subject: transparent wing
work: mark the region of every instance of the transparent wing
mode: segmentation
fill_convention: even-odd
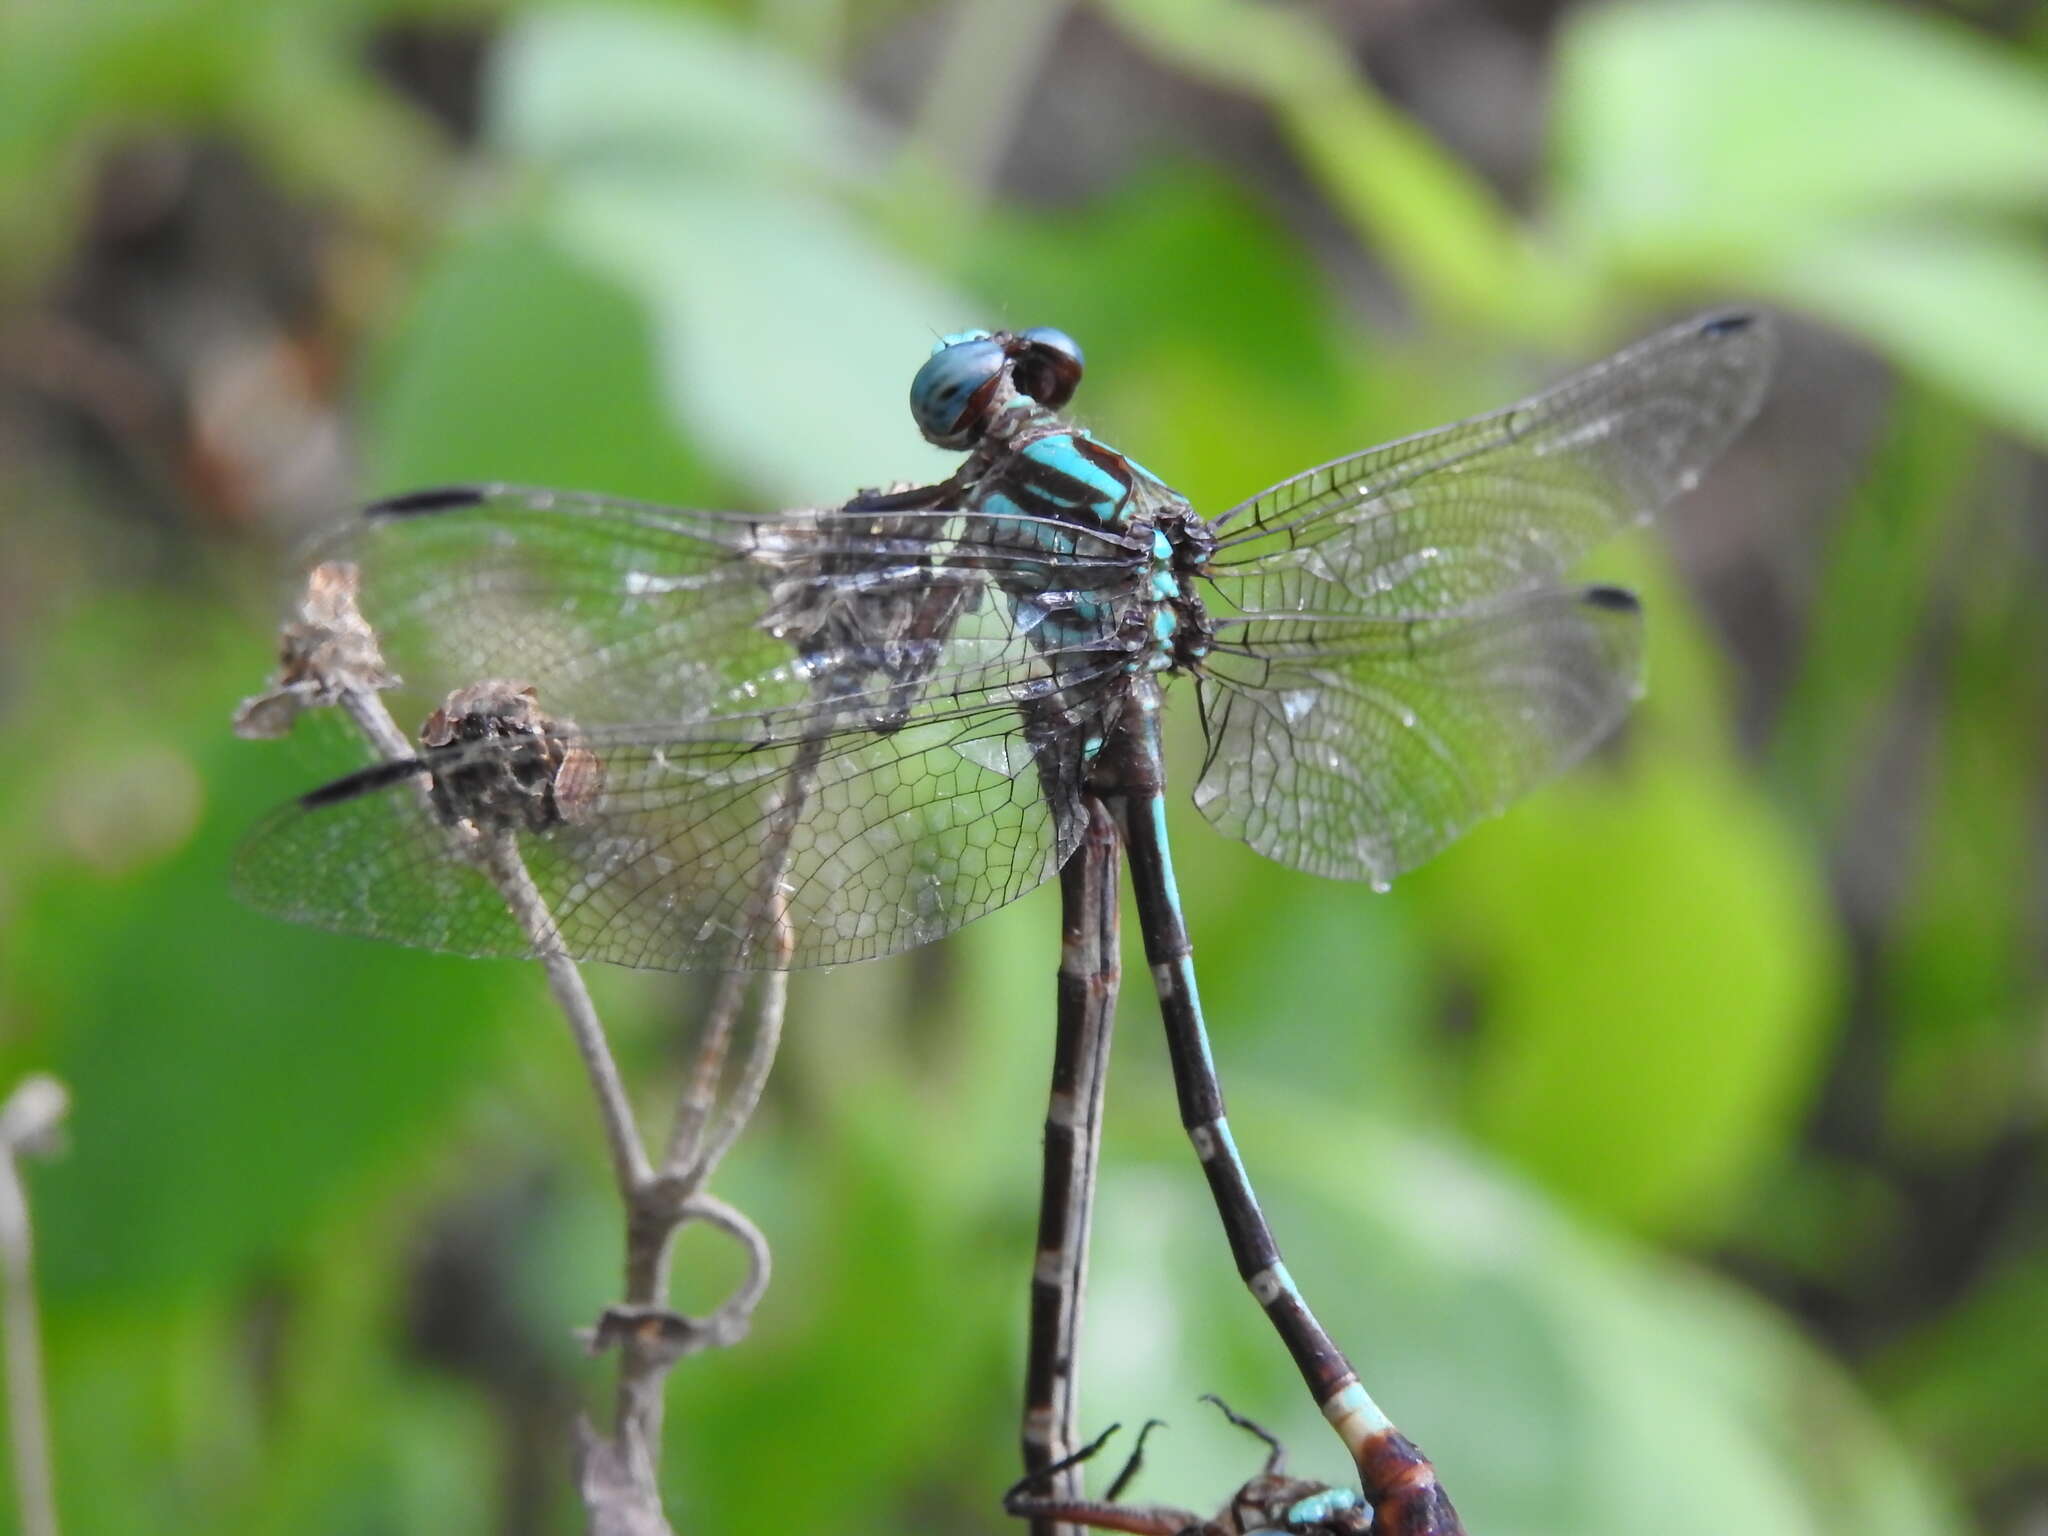
[[[969,715],[926,719],[887,735],[849,731],[817,741],[649,740],[631,729],[581,733],[570,740],[594,757],[601,789],[562,825],[517,835],[518,848],[572,955],[645,968],[805,967],[867,959],[927,942],[1017,897],[1056,871],[1079,837],[1078,736],[1026,726],[1015,709],[981,709]],[[452,852],[451,832],[423,793],[424,775],[376,768],[272,814],[242,847],[234,873],[240,895],[277,915],[331,929],[468,955],[524,956],[534,947],[485,876]],[[787,915],[793,948],[783,956],[761,940],[767,888]]]
[[[1194,800],[1213,825],[1279,862],[1319,875],[1388,883],[1577,758],[1615,726],[1640,689],[1640,618],[1634,597],[1613,587],[1523,593],[1470,611],[1413,619],[1308,619],[1248,652],[1224,641],[1200,683],[1209,745]]]
[[[682,511],[552,492],[497,488],[423,493],[380,506],[326,556],[358,566],[358,604],[424,712],[458,689],[491,679],[498,695],[525,694],[558,753],[577,757],[582,788],[553,814],[510,825],[569,951],[579,956],[650,967],[817,965],[866,958],[927,941],[1020,894],[1060,866],[1077,835],[1081,723],[1120,672],[1116,624],[1135,595],[1142,559],[1126,541],[1061,524],[950,509],[853,515],[837,509],[762,517]],[[373,769],[308,796],[260,825],[238,857],[237,885],[247,900],[294,920],[466,954],[525,954],[532,946],[477,868],[449,855],[462,821],[427,791],[475,775],[503,742],[423,746],[421,771]],[[759,939],[769,890],[788,919],[794,950],[778,959]]]
[[[1669,328],[1515,406],[1332,462],[1280,483],[1215,520],[1221,543],[1212,565],[1225,605],[1248,617],[1315,613],[1387,617],[1435,613],[1558,582],[1591,547],[1630,522],[1646,518],[1693,484],[1758,410],[1776,349],[1767,321],[1756,315],[1722,312]]]
[[[318,553],[359,568],[359,605],[407,688],[393,704],[407,726],[457,688],[487,677],[533,685],[551,715],[583,725],[733,717],[810,708],[822,673],[838,676],[842,711],[899,709],[906,669],[921,665],[920,690],[945,694],[955,709],[998,698],[1047,671],[1047,637],[1024,638],[1044,613],[1081,604],[1110,615],[1129,602],[1143,552],[1114,534],[951,508],[868,515],[827,508],[762,515],[697,511],[542,489],[490,486],[420,492],[375,505]],[[985,613],[966,641],[941,653],[930,643],[975,608]],[[1060,627],[1083,651],[1112,624],[1084,634]]]
[[[1691,487],[1759,408],[1775,351],[1761,317],[1724,312],[1670,328],[1513,407],[1336,461],[1281,483],[1216,520],[1220,544],[1212,563],[1216,646],[1203,687],[1210,742],[1195,797],[1213,823],[1280,861],[1316,873],[1388,882],[1577,757],[1616,723],[1639,686],[1638,620],[1632,599],[1611,589],[1560,590],[1557,583],[1590,547]]]

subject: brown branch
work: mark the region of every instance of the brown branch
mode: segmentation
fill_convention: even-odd
[[[576,961],[565,949],[551,912],[528,872],[510,833],[495,837],[481,865],[527,937],[546,974],[550,990],[567,1023],[589,1079],[606,1136],[619,1193],[629,1207],[653,1176],[645,1148],[609,1043]]]

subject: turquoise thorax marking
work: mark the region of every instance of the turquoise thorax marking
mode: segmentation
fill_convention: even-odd
[[[990,533],[1000,541],[1039,550],[1056,559],[1077,553],[1080,530],[1093,527],[1120,532],[1144,531],[1162,511],[1180,506],[1180,497],[1155,476],[1081,430],[1019,396],[1006,407],[997,441],[1006,443],[1008,455],[996,458],[981,480],[978,508],[1002,521]],[[1122,664],[1130,674],[1169,672],[1177,665],[1183,626],[1177,606],[1186,596],[1172,539],[1155,525],[1134,596],[1142,612],[1142,644]],[[1031,635],[1047,648],[1100,643],[1120,632],[1126,615],[1101,599],[1073,594],[1030,617]],[[1054,591],[1058,583],[1049,575],[1011,588],[1019,602],[1028,604],[1031,591]]]
[[[1086,456],[1076,446],[1077,438],[1085,438],[1086,434],[1060,431],[1035,438],[1023,446],[1018,456],[1028,463],[1076,481],[1083,489],[1080,495],[1070,499],[1041,484],[1040,493],[1063,508],[1086,509],[1102,526],[1121,528],[1129,523],[1130,485]]]

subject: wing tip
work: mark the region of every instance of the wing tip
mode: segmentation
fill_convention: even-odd
[[[1702,345],[1724,351],[1732,367],[1753,373],[1759,381],[1758,400],[1773,368],[1779,345],[1778,328],[1767,309],[1731,308],[1705,313],[1691,323],[1691,333]]]
[[[474,485],[455,485],[421,489],[402,493],[369,503],[363,510],[363,517],[372,520],[418,516],[482,505],[487,493],[483,487]]]
[[[1762,326],[1763,318],[1760,312],[1748,310],[1732,310],[1712,313],[1695,322],[1697,334],[1712,338],[1723,338],[1742,334]]]
[[[1641,601],[1635,593],[1625,588],[1608,585],[1596,585],[1585,589],[1581,594],[1581,601],[1585,606],[1615,613],[1636,614],[1641,613]]]

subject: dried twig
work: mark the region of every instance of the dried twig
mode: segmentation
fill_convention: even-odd
[[[54,1078],[36,1074],[23,1080],[0,1108],[0,1287],[4,1287],[4,1326],[8,1415],[17,1507],[23,1536],[57,1536],[58,1530],[38,1318],[32,1271],[32,1233],[26,1191],[17,1162],[22,1155],[44,1155],[54,1150],[69,1103],[68,1090]]]
[[[630,1103],[599,1018],[575,960],[565,950],[550,911],[527,870],[509,832],[494,837],[481,865],[529,940],[546,973],[552,995],[569,1026],[599,1107],[619,1192],[630,1203],[653,1176]]]
[[[616,1348],[621,1361],[612,1430],[606,1435],[585,1419],[577,1424],[577,1480],[592,1536],[671,1536],[660,1498],[658,1468],[665,1378],[678,1360],[702,1350],[730,1346],[744,1337],[771,1270],[766,1237],[742,1214],[703,1188],[752,1115],[773,1063],[781,1030],[787,978],[778,970],[761,977],[752,1044],[719,1113],[719,1100],[748,978],[736,971],[721,978],[659,1167],[652,1163],[606,1035],[579,970],[509,831],[484,835],[468,822],[448,827],[449,857],[469,863],[492,882],[528,940],[569,1027],[598,1104],[625,1218],[624,1296],[584,1335],[593,1354]],[[280,736],[306,707],[339,706],[387,761],[418,755],[377,695],[398,681],[384,666],[374,631],[356,607],[357,571],[345,562],[328,562],[312,570],[296,616],[282,630],[283,664],[273,690],[244,703],[235,728],[248,736]],[[708,1318],[690,1318],[668,1308],[670,1258],[677,1233],[693,1220],[707,1223],[741,1245],[748,1271],[733,1293]],[[786,795],[753,920],[783,958],[792,940],[778,887],[800,785]],[[416,793],[431,811],[430,777],[423,771]]]
[[[749,978],[736,968],[722,976],[678,1105],[660,1169],[629,1204],[626,1303],[609,1310],[589,1339],[594,1350],[616,1345],[622,1354],[616,1420],[622,1431],[608,1447],[596,1442],[586,1424],[580,1436],[586,1504],[595,1480],[611,1484],[660,1438],[662,1378],[680,1357],[742,1338],[769,1277],[770,1261],[766,1240],[742,1214],[704,1192],[704,1186],[757,1107],[779,1043],[787,989],[786,962],[794,943],[783,886],[792,829],[802,802],[811,761],[801,754],[771,824],[764,864],[745,921],[745,931],[766,937],[774,963],[758,980],[756,1023],[746,1060],[714,1123],[733,1034]],[[692,1220],[705,1221],[740,1243],[749,1258],[749,1272],[732,1295],[707,1319],[686,1318],[663,1307],[674,1237]],[[623,1525],[619,1536],[635,1536],[642,1527]]]

